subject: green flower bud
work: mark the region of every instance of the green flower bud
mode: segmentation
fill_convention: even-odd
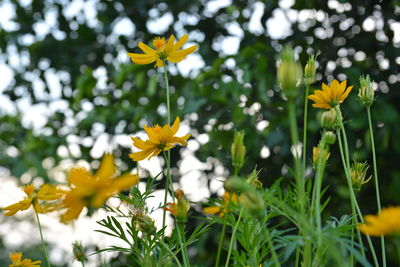
[[[239,200],[240,202],[247,211],[251,214],[257,218],[262,218],[264,214],[265,208],[265,203],[263,199],[260,194],[256,191],[254,190],[250,190],[241,194]]]
[[[372,104],[374,100],[374,94],[373,83],[370,78],[369,75],[361,75],[359,79],[360,85],[360,87],[358,95],[361,101],[365,107],[370,107]]]
[[[335,143],[336,139],[335,133],[331,131],[327,131],[327,133],[326,131],[322,137],[322,141],[324,144],[331,145]]]
[[[315,62],[316,56],[314,55],[310,55],[304,70],[304,82],[306,85],[310,85],[316,81],[316,77],[315,76],[317,67]]]
[[[353,188],[356,193],[359,192],[363,184],[366,184],[372,177],[373,176],[369,176],[367,179],[366,176],[367,172],[369,168],[369,166],[366,161],[365,163],[358,162],[354,162],[351,167],[350,170],[350,174],[353,187]]]
[[[298,94],[296,89],[302,77],[302,68],[300,64],[294,60],[294,53],[291,47],[287,46],[281,51],[280,58],[280,63],[277,69],[277,79],[286,97],[294,97]]]
[[[245,180],[238,177],[233,177],[226,180],[225,179],[224,186],[225,190],[230,193],[234,193],[239,194],[253,189],[252,185],[251,185],[245,181]]]
[[[337,115],[335,109],[334,110],[333,108],[328,111],[323,112],[320,120],[321,126],[322,128],[329,129],[334,128],[335,125],[336,127],[337,121]]]
[[[255,170],[257,169],[253,170],[251,174],[247,177],[247,183],[251,185],[256,188],[262,188],[262,184],[260,180],[258,178],[258,174],[260,173]]]
[[[154,235],[156,232],[156,228],[154,222],[154,220],[147,215],[142,214],[141,216],[138,216],[134,219],[136,219],[136,223],[138,230],[142,232],[150,235]]]
[[[233,144],[232,142],[231,148],[232,164],[234,168],[238,170],[243,166],[246,153],[246,148],[244,145],[244,137],[245,133],[242,131],[238,131],[240,132],[235,132],[234,137]]]
[[[86,256],[85,255],[85,251],[84,247],[83,247],[81,242],[76,241],[72,244],[73,248],[73,254],[76,260],[80,262],[86,262],[88,260]]]
[[[316,169],[318,164],[318,162],[320,158],[321,157],[322,162],[326,162],[329,158],[330,154],[328,150],[324,148],[317,147],[313,147],[313,168]]]

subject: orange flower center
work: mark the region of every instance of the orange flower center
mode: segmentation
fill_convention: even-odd
[[[160,51],[166,46],[166,42],[167,43],[165,38],[163,37],[156,37],[153,41],[153,46],[159,51]]]

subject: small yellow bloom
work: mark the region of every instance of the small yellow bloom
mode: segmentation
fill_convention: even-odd
[[[175,193],[176,201],[176,203],[169,203],[165,204],[168,205],[162,209],[169,211],[176,217],[177,217],[184,220],[187,218],[187,214],[190,208],[190,202],[185,199],[183,191],[178,189]]]
[[[159,154],[163,151],[166,151],[174,147],[178,143],[184,146],[187,146],[186,140],[192,135],[188,134],[182,137],[178,137],[174,136],[177,132],[180,125],[180,120],[178,116],[171,128],[169,124],[167,124],[162,127],[158,125],[151,127],[144,126],[144,130],[145,130],[148,136],[149,140],[143,141],[141,139],[132,137],[133,145],[142,151],[129,154],[129,157],[134,161],[139,161],[149,157],[149,159]]]
[[[309,99],[314,101],[313,107],[319,108],[330,109],[337,105],[342,103],[348,96],[353,86],[346,87],[346,80],[340,83],[335,79],[331,83],[328,87],[325,83],[322,83],[322,90],[316,90],[313,94],[308,97]]]
[[[7,216],[11,216],[15,214],[19,211],[27,210],[32,204],[36,212],[40,213],[44,213],[52,211],[59,207],[59,203],[56,202],[48,203],[45,202],[58,200],[63,197],[65,192],[63,190],[59,189],[55,186],[46,184],[41,187],[36,194],[34,187],[31,183],[30,185],[24,186],[23,190],[27,196],[27,197],[20,201],[14,204],[8,206],[3,209],[8,211],[4,214]]]
[[[400,206],[395,207],[390,207],[382,209],[378,215],[367,215],[364,217],[366,224],[359,225],[360,231],[368,235],[375,236],[379,236],[400,233]]]
[[[74,168],[69,172],[68,181],[71,187],[71,190],[67,192],[63,204],[67,210],[61,217],[61,222],[67,222],[77,218],[84,207],[97,208],[101,207],[107,199],[122,191],[130,188],[138,183],[139,179],[138,175],[127,174],[114,178],[116,171],[113,154],[105,154],[97,172],[93,176],[90,172],[83,168]]]
[[[236,205],[238,202],[238,198],[236,194],[234,193],[230,194],[229,192],[225,192],[222,197],[222,204],[218,206],[214,206],[208,207],[203,208],[203,212],[207,214],[216,215],[220,216],[218,217],[223,217],[225,213],[229,211],[229,207],[231,203],[232,204]]]
[[[154,49],[139,41],[139,47],[145,54],[128,53],[128,55],[134,63],[141,64],[148,64],[156,62],[155,66],[160,67],[164,66],[164,61],[167,60],[174,63],[177,63],[181,61],[188,55],[192,53],[197,49],[197,45],[195,45],[185,49],[179,50],[188,40],[188,35],[186,34],[175,43],[175,39],[174,35],[171,35],[167,42],[164,37],[156,37],[153,42]]]
[[[40,265],[41,261],[34,261],[33,263],[31,259],[22,259],[23,254],[20,252],[10,253],[9,257],[12,262],[12,264],[9,264],[9,267],[40,267]]]

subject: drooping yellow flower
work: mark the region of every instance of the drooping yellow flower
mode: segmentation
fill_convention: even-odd
[[[207,214],[216,215],[220,216],[218,217],[223,217],[226,212],[228,212],[230,204],[232,204],[236,205],[238,202],[238,198],[236,194],[235,193],[231,194],[229,192],[225,192],[222,197],[222,204],[218,206],[214,206],[208,207],[203,208],[203,212]]]
[[[316,90],[313,94],[308,97],[309,99],[314,101],[313,107],[319,108],[330,109],[339,104],[340,104],[347,98],[353,87],[353,86],[346,87],[347,81],[342,81],[340,84],[335,78],[328,87],[325,83],[322,83],[322,90]]]
[[[134,63],[141,64],[148,64],[156,62],[155,66],[160,67],[164,66],[164,61],[167,60],[174,63],[177,63],[181,61],[188,55],[192,53],[197,49],[197,44],[185,49],[179,50],[188,40],[188,35],[186,34],[175,43],[175,39],[174,35],[171,35],[167,42],[164,37],[156,37],[153,42],[154,49],[139,41],[139,47],[145,54],[128,53],[128,55]]]
[[[41,261],[34,261],[34,262],[30,259],[22,259],[23,254],[21,252],[10,253],[9,257],[12,262],[12,264],[9,264],[9,267],[40,267],[40,265]]]
[[[60,207],[60,203],[56,201],[61,199],[64,196],[65,192],[53,185],[46,184],[41,187],[37,193],[34,187],[31,183],[30,185],[24,186],[23,190],[27,196],[27,197],[20,201],[14,204],[8,206],[3,209],[8,211],[4,214],[7,216],[11,216],[20,211],[27,210],[32,204],[37,213],[44,213],[56,210]]]
[[[377,236],[388,235],[398,233],[400,233],[400,206],[395,207],[390,207],[382,209],[381,212],[376,215],[366,215],[364,218],[367,224],[360,224],[359,227],[360,231],[366,234],[373,236]]]
[[[68,181],[72,190],[67,192],[63,202],[64,206],[67,210],[61,217],[61,222],[67,222],[77,218],[85,206],[91,208],[98,208],[102,206],[107,199],[122,191],[130,188],[138,183],[139,179],[138,175],[127,174],[114,178],[116,171],[113,154],[105,154],[97,172],[93,175],[87,170],[83,168],[74,168],[69,172]]]
[[[165,204],[168,205],[162,209],[169,211],[174,216],[184,220],[187,218],[187,215],[190,208],[190,202],[186,200],[184,196],[184,192],[179,189],[175,191],[176,203],[169,203]]]
[[[180,137],[173,136],[179,131],[180,121],[178,116],[171,128],[169,124],[167,124],[162,127],[158,125],[151,127],[144,126],[144,130],[145,130],[148,136],[149,140],[144,141],[138,138],[131,137],[134,146],[143,151],[128,154],[133,161],[139,161],[149,157],[149,159],[160,154],[162,151],[166,151],[174,147],[178,143],[184,146],[187,146],[186,140],[191,136],[190,134]]]

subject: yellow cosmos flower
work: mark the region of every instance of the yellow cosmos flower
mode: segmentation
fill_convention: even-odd
[[[4,214],[7,216],[11,216],[15,214],[19,211],[27,210],[32,204],[36,212],[40,213],[44,213],[56,210],[60,207],[60,203],[55,201],[60,199],[64,196],[65,192],[53,185],[46,184],[41,187],[38,192],[35,192],[34,186],[32,184],[25,186],[24,185],[23,190],[27,196],[27,197],[20,201],[14,204],[8,206],[3,209],[8,211]]]
[[[114,178],[116,171],[113,154],[105,154],[97,172],[93,175],[87,170],[83,168],[74,168],[69,172],[68,181],[72,190],[67,192],[63,202],[64,206],[67,210],[61,217],[61,222],[67,222],[77,218],[85,206],[91,208],[98,208],[102,206],[107,199],[122,191],[130,188],[138,183],[139,179],[138,175],[127,174]]]
[[[188,40],[188,35],[186,34],[175,43],[175,39],[174,35],[171,35],[167,42],[164,37],[156,37],[153,42],[154,49],[139,41],[139,47],[145,54],[128,53],[128,55],[134,63],[141,64],[148,64],[156,62],[155,66],[160,67],[164,66],[164,61],[167,60],[174,63],[177,63],[181,61],[188,55],[192,53],[197,49],[197,45],[195,45],[185,49],[179,50]]]
[[[367,215],[364,217],[366,224],[359,225],[360,231],[368,235],[375,236],[379,236],[400,233],[400,206],[395,207],[390,207],[382,209],[378,215]]]
[[[40,265],[41,261],[34,261],[34,262],[30,259],[22,259],[23,254],[21,252],[17,252],[15,253],[11,253],[9,256],[9,257],[12,262],[12,264],[9,264],[9,267],[40,267]]]
[[[160,154],[162,151],[166,151],[174,147],[178,143],[184,146],[187,146],[186,140],[191,136],[190,134],[180,137],[173,136],[179,131],[180,121],[178,116],[171,128],[169,124],[167,124],[162,127],[158,125],[151,127],[144,126],[144,130],[145,130],[148,136],[149,140],[144,141],[138,138],[131,137],[134,146],[143,151],[128,154],[133,161],[139,161],[149,157],[149,159]]]
[[[218,217],[223,217],[226,212],[228,212],[229,207],[230,203],[231,201],[231,203],[236,205],[238,202],[238,198],[236,194],[234,192],[232,195],[228,192],[225,192],[222,197],[222,204],[218,206],[214,206],[208,207],[203,208],[203,212],[207,214],[216,215],[220,216]]]
[[[339,104],[340,104],[347,98],[353,87],[353,86],[346,87],[346,80],[340,83],[335,79],[331,83],[328,87],[325,83],[322,83],[322,90],[316,90],[313,94],[308,97],[309,99],[314,101],[313,107],[319,108],[330,109]]]

